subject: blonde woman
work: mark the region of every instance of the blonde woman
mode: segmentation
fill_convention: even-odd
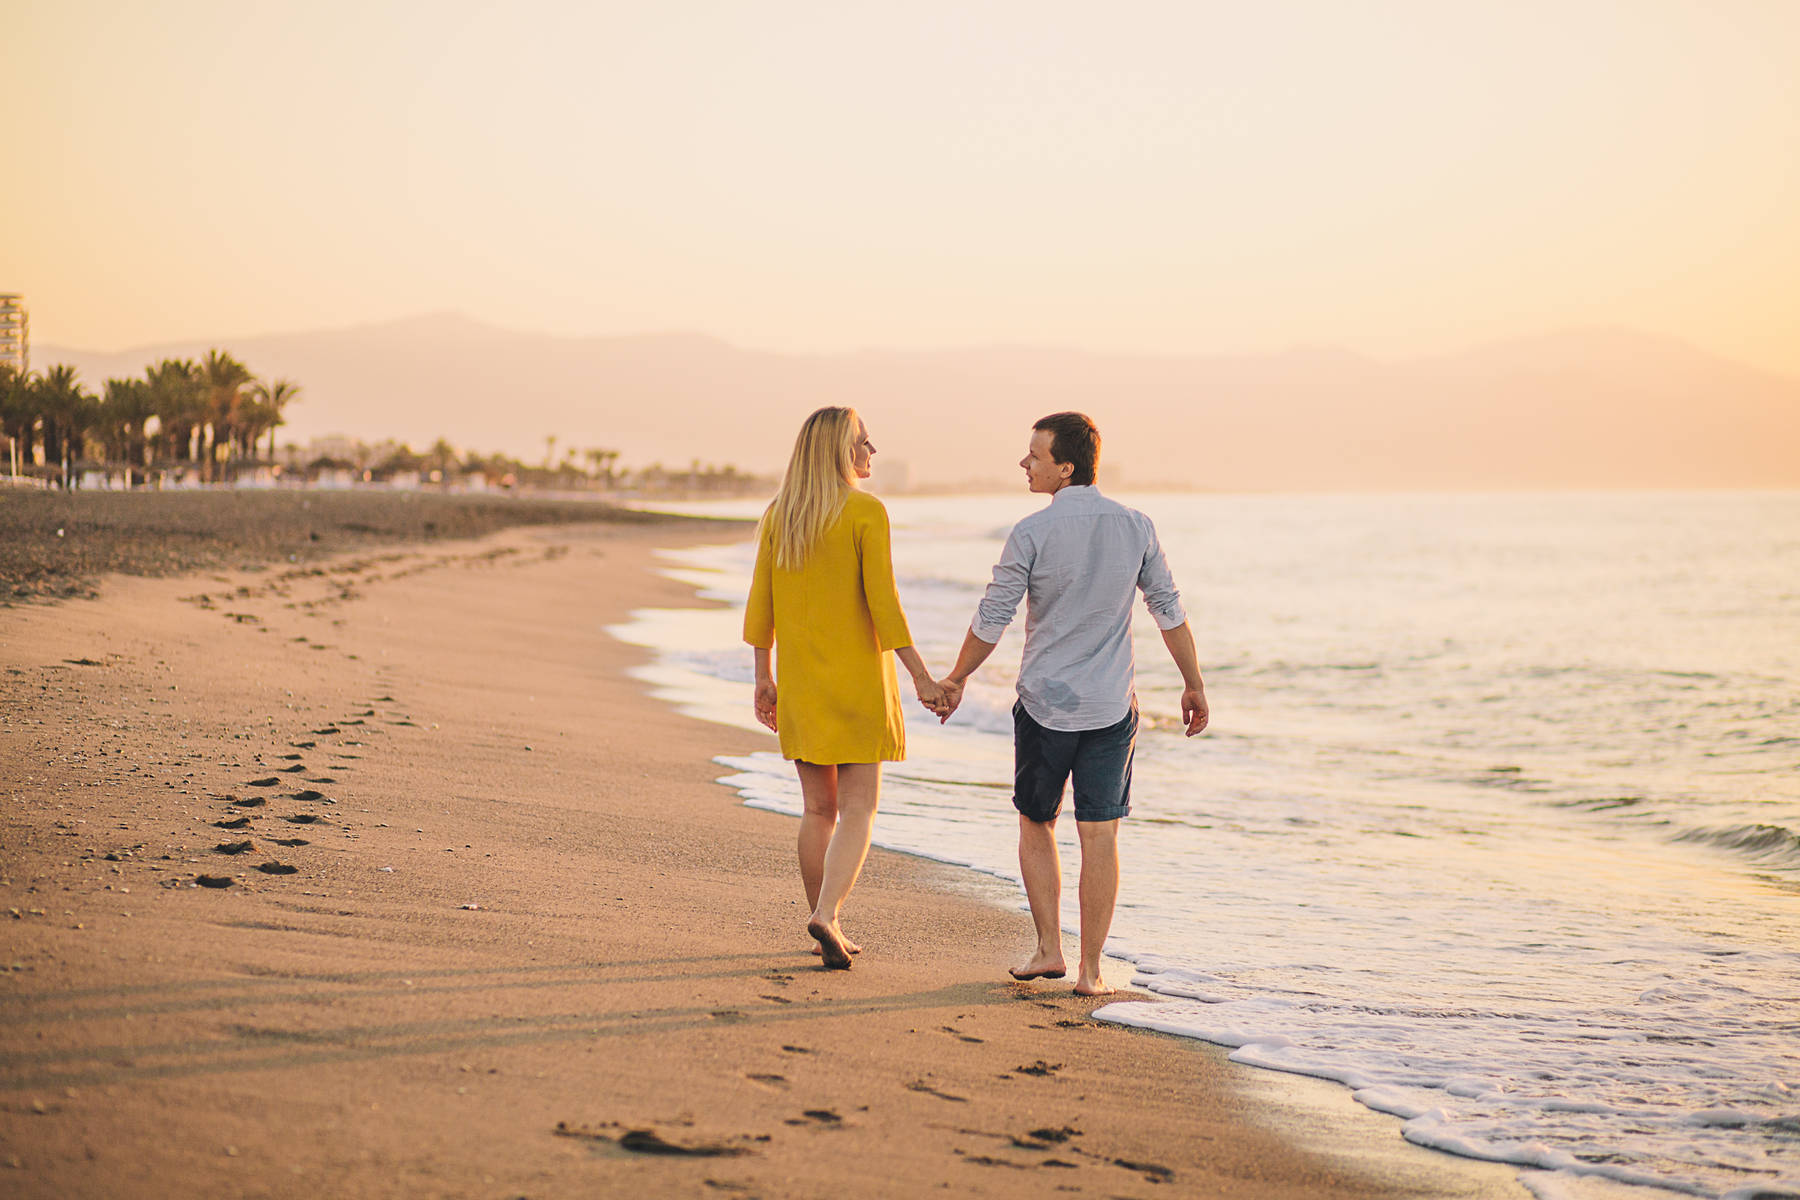
[[[759,525],[757,562],[745,613],[744,638],[755,649],[755,711],[760,722],[779,734],[782,756],[795,762],[805,801],[797,845],[801,876],[812,909],[806,926],[828,968],[848,970],[859,947],[844,936],[838,916],[867,856],[878,799],[881,763],[905,758],[905,733],[893,659],[897,656],[911,676],[920,701],[935,711],[945,700],[916,651],[896,591],[891,563],[888,518],[882,502],[858,489],[875,451],[861,418],[849,407],[827,407],[810,414],[800,430],[783,483]]]

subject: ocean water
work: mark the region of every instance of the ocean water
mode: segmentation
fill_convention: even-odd
[[[1142,607],[1135,631],[1142,722],[1131,816],[1121,829],[1124,882],[1110,947],[1164,1003],[1109,1004],[1098,1016],[1226,1045],[1237,1062],[1339,1081],[1416,1144],[1517,1165],[1526,1188],[1548,1200],[1676,1193],[1716,1198],[1800,1197],[1800,493],[1387,496],[1119,496],[1155,518],[1199,643],[1213,717],[1205,737],[1179,736],[1179,679]],[[946,727],[919,710],[909,721],[909,758],[886,773],[878,843],[1017,880],[1009,718],[1023,612]],[[933,670],[947,670],[1008,528],[1043,499],[1016,497],[890,499],[897,577],[916,639]],[[750,728],[750,653],[737,639],[751,561],[745,541],[668,555],[669,569],[727,604],[722,609],[642,612],[618,633],[660,652],[645,675],[661,694],[697,716]],[[798,786],[772,749],[721,763],[748,804],[797,814]],[[1073,829],[1063,829],[1065,871],[1074,879]],[[759,504],[705,507],[753,516]]]

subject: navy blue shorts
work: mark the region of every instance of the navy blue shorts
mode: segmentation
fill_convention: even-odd
[[[1134,696],[1128,715],[1110,727],[1080,731],[1047,730],[1032,718],[1021,703],[1014,703],[1013,714],[1015,729],[1015,808],[1028,819],[1041,823],[1054,820],[1060,812],[1066,783],[1073,778],[1076,821],[1109,821],[1127,816],[1138,713]]]

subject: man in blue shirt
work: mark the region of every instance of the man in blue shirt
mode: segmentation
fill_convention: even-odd
[[[1018,980],[1065,977],[1060,918],[1061,871],[1053,830],[1071,777],[1082,853],[1080,883],[1081,959],[1074,991],[1095,996],[1112,991],[1101,976],[1101,958],[1118,890],[1117,821],[1127,814],[1137,719],[1130,623],[1132,601],[1139,589],[1183,678],[1182,715],[1188,737],[1205,729],[1209,715],[1192,635],[1152,523],[1146,516],[1102,496],[1094,485],[1101,441],[1093,422],[1082,413],[1064,412],[1037,421],[1022,466],[1031,492],[1051,495],[1051,503],[1014,526],[951,674],[946,679],[946,718],[959,702],[967,678],[988,658],[1023,598],[1026,603],[1026,633],[1015,707],[1015,806],[1020,814],[1020,864],[1038,938],[1033,957],[1009,973]]]

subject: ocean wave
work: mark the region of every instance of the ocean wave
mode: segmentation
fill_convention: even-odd
[[[1706,845],[1736,853],[1752,859],[1763,865],[1800,867],[1800,834],[1782,825],[1756,823],[1744,825],[1690,829],[1674,835],[1672,841]]]

